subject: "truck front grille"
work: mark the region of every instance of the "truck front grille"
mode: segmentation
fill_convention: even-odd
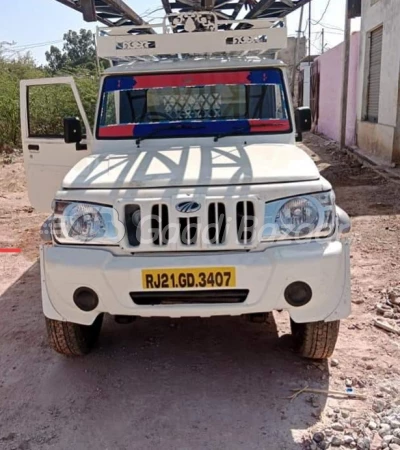
[[[173,200],[151,202],[147,200],[142,203],[125,205],[125,221],[129,245],[136,248],[135,251],[165,251],[177,251],[187,249],[197,250],[240,249],[255,244],[256,232],[256,201],[244,199],[233,199],[209,200],[205,199],[198,199],[202,206],[198,212],[192,213],[177,212]]]

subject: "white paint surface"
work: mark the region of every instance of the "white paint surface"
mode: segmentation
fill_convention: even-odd
[[[65,177],[62,187],[78,189],[92,188],[109,189],[118,188],[163,187],[211,185],[225,185],[303,181],[319,179],[319,173],[313,161],[305,152],[295,145],[273,144],[257,144],[245,146],[203,145],[175,145],[168,148],[165,140],[154,141],[154,150],[133,149],[131,153],[124,155],[91,155],[78,162]]]

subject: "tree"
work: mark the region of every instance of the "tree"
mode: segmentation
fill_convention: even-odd
[[[96,53],[94,37],[93,33],[89,30],[81,29],[79,33],[70,30],[67,34],[64,34],[64,38],[65,42],[64,46],[64,50],[67,54],[68,61],[71,67],[83,67],[94,71],[96,64]]]
[[[49,51],[46,52],[46,60],[48,64],[48,69],[53,73],[65,70],[85,69],[91,71],[95,70],[96,66],[96,53],[94,35],[90,30],[82,29],[78,32],[70,30],[63,35],[64,43],[62,51],[57,47],[51,46]]]
[[[66,54],[61,52],[61,51],[58,47],[51,45],[50,50],[45,53],[47,64],[48,62],[48,69],[53,73],[55,73],[62,70],[66,68],[67,62],[67,56]]]

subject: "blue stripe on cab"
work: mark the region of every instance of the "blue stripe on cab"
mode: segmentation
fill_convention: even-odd
[[[249,81],[253,84],[275,84],[280,85],[283,83],[281,71],[278,69],[273,69],[269,68],[264,70],[257,70],[251,71],[249,77]]]
[[[133,76],[122,76],[120,77],[109,77],[105,79],[103,90],[105,92],[110,92],[124,90],[129,90],[133,89],[137,82]]]
[[[216,120],[214,121],[194,121],[174,122],[168,123],[168,122],[153,124],[149,123],[141,124],[136,124],[134,128],[134,137],[144,137],[151,134],[153,138],[162,137],[175,137],[194,136],[192,135],[201,136],[235,133],[250,133],[250,125],[248,120]]]

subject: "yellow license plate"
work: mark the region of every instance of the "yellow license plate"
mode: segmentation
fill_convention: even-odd
[[[208,267],[206,268],[187,268],[142,270],[142,283],[143,289],[178,289],[215,288],[229,288],[236,287],[236,269],[233,267]]]

